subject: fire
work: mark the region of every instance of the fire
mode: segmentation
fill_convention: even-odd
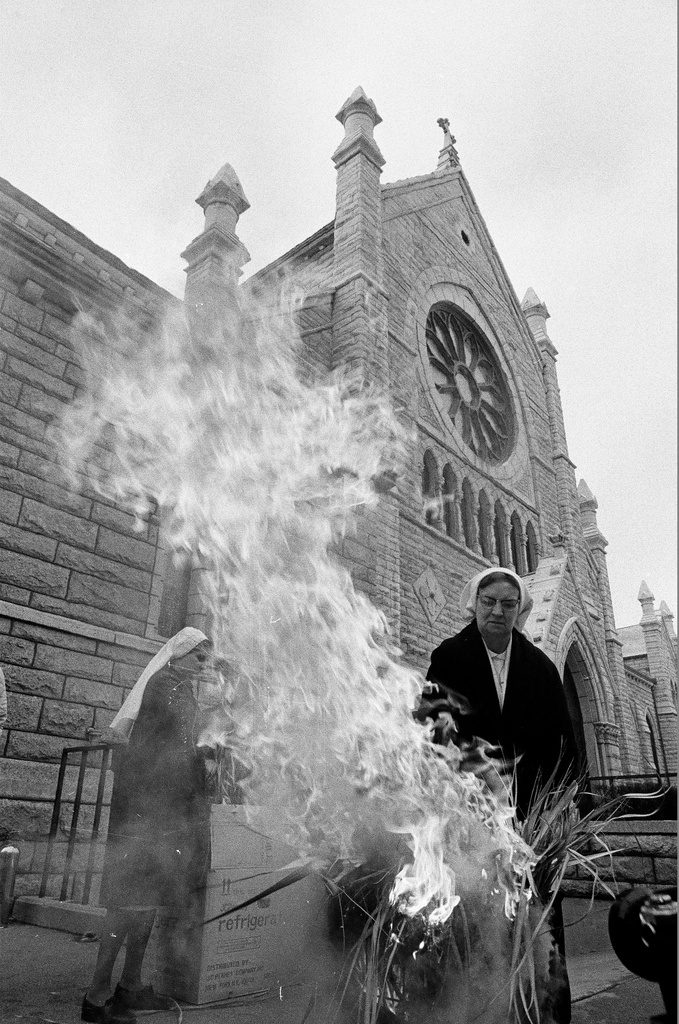
[[[141,520],[157,502],[171,547],[191,552],[199,560],[217,654],[227,666],[203,742],[226,746],[248,770],[242,784],[255,824],[294,846],[305,860],[326,868],[341,859],[358,866],[377,854],[397,875],[390,900],[407,916],[423,915],[433,926],[445,922],[467,892],[495,892],[510,916],[531,854],[510,825],[511,808],[493,796],[473,774],[460,770],[460,753],[455,747],[434,748],[427,729],[411,715],[424,681],[420,673],[405,664],[391,642],[385,616],[360,592],[332,553],[379,498],[373,480],[397,468],[407,448],[407,433],[385,400],[341,375],[313,385],[301,382],[294,361],[300,344],[291,317],[253,304],[239,288],[219,315],[187,323],[182,314],[168,315],[161,327],[140,340],[123,316],[105,326],[81,315],[73,335],[84,370],[84,388],[59,427],[64,466],[73,478],[131,509]]]
[[[441,840],[444,833],[440,816],[432,815],[423,828],[413,835],[411,845],[413,856],[412,863],[404,865],[398,873],[390,895],[391,902],[397,905],[401,912],[410,916],[425,912],[429,922],[434,927],[445,922],[461,899],[455,890],[456,878],[454,871],[445,861]],[[428,911],[432,899],[432,890],[435,894],[436,905]]]

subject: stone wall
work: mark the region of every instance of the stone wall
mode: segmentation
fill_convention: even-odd
[[[0,841],[8,840],[20,850],[14,895],[35,895],[39,892],[47,857],[48,841],[59,768],[57,764],[45,763],[28,765],[25,759],[5,758],[0,761],[2,777],[2,796],[0,800]],[[108,819],[112,773],[106,772],[98,842],[92,842],[92,832],[101,765],[101,753],[95,751],[89,755],[89,765],[84,774],[79,812],[73,833],[74,837],[66,898],[78,901],[82,899],[86,873],[91,862],[92,878],[90,902],[97,900]],[[60,813],[45,881],[45,895],[53,897],[60,897],[70,837],[74,823],[74,800],[78,784],[79,756],[71,755],[65,772]]]
[[[636,885],[648,885],[656,888],[677,884],[677,820],[647,820],[625,820],[614,822],[602,833],[602,837],[613,856],[602,858],[598,863],[599,877],[617,894]],[[569,896],[590,897],[593,887],[591,879],[582,868],[575,868],[570,874],[563,889]],[[606,895],[604,888],[597,885],[594,895],[601,897]]]
[[[104,733],[130,687],[163,639],[156,633],[160,581],[165,554],[159,543],[159,527],[155,514],[142,523],[80,483],[72,486],[64,476],[49,428],[61,409],[77,395],[81,374],[70,338],[70,324],[78,308],[104,318],[124,304],[130,322],[142,328],[159,316],[171,297],[16,189],[0,179],[0,641],[0,657],[8,692],[8,722],[0,737],[0,839],[11,839],[21,850],[17,891],[36,891],[50,820],[60,757],[64,747],[82,745]],[[90,822],[93,770],[88,771],[85,796]],[[66,799],[73,800],[74,768],[66,776]],[[59,837],[64,838],[65,817],[61,818]]]

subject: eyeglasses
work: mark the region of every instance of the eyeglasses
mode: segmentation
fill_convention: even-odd
[[[479,596],[478,600],[482,607],[487,610],[493,610],[496,604],[500,605],[503,612],[509,612],[515,610],[519,604],[519,599],[508,599],[502,600],[493,598],[489,596]]]

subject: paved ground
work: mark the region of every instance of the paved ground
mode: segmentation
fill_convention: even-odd
[[[76,1024],[80,1019],[80,1003],[91,973],[97,950],[96,942],[79,942],[79,936],[57,930],[12,922],[6,929],[0,929],[0,1024]],[[622,966],[611,951],[599,950],[570,953],[569,964],[573,998],[573,1024],[647,1024],[652,1016],[664,1012],[658,987],[633,976]],[[312,986],[282,994],[282,999],[271,1002],[257,1002],[228,1007],[208,1006],[183,1008],[183,1024],[328,1024],[318,1016]],[[139,1019],[157,1024],[177,1024],[181,1015],[178,1008],[175,1014],[165,1013]],[[594,945],[594,937],[584,932],[581,945]]]
[[[569,973],[572,985],[572,1024],[647,1024],[654,1015],[664,1015],[664,1005],[658,986],[630,974],[619,962],[613,953],[599,953],[580,956],[569,959]]]

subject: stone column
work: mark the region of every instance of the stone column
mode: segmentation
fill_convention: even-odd
[[[382,121],[372,101],[359,86],[345,102],[336,116],[344,127],[345,135],[332,157],[337,171],[337,194],[334,239],[334,268],[335,290],[333,317],[333,365],[357,370],[366,381],[387,384],[387,352],[386,296],[383,283],[382,223],[380,174],[385,161],[373,136],[374,128]]]
[[[617,725],[606,722],[595,722],[594,727],[602,773],[602,775],[617,775],[621,774],[620,752],[619,747],[620,731]]]
[[[241,213],[250,208],[241,184],[231,165],[226,163],[206,185],[195,202],[205,211],[204,230],[192,240],[181,255],[187,261],[185,295],[184,299],[190,337],[190,350],[186,357],[194,360],[198,372],[207,370],[212,359],[220,360],[225,343],[224,328],[234,324],[239,305],[238,280],[242,273],[242,267],[250,258],[249,253],[236,234],[236,226]],[[201,564],[194,553],[194,566],[191,573],[187,606],[187,624],[211,632],[204,579],[210,568]]]
[[[334,235],[334,278],[332,368],[350,370],[361,383],[377,387],[387,398],[390,393],[387,320],[387,297],[384,287],[384,265],[382,249],[382,208],[380,176],[385,161],[374,138],[374,129],[382,121],[373,102],[359,86],[344,103],[336,116],[344,129],[344,136],[332,157],[337,173],[336,209]],[[361,585],[366,593],[386,615],[397,643],[400,635],[400,566],[399,499],[394,488],[387,487],[381,494],[378,507],[358,515],[355,551],[367,550],[371,565]]]
[[[250,207],[240,182],[231,165],[227,163],[207,184],[195,202],[204,209],[205,219],[203,232],[192,240],[181,255],[188,265],[185,271],[187,276],[184,300],[190,317],[215,319],[229,314],[229,309],[236,296],[236,286],[244,265],[251,257],[235,233],[239,215]]]
[[[625,691],[625,677],[621,643],[615,625],[613,607],[607,565],[606,549],[608,542],[598,527],[597,516],[598,502],[583,479],[578,483],[578,499],[584,536],[597,568],[598,589],[602,610],[607,659],[614,688],[615,707],[619,717],[618,726],[624,726],[620,695]]]
[[[559,527],[565,538],[567,548],[570,554],[575,554],[575,534],[573,518],[574,512],[578,508],[574,466],[569,457],[556,366],[557,351],[546,330],[546,321],[550,315],[545,304],[539,299],[533,289],[529,288],[522,302],[522,308],[530,330],[542,355],[544,388],[552,443],[552,455],[556,478],[557,501],[559,514]]]
[[[522,576],[526,575],[528,570],[527,563],[525,545],[525,535],[523,526],[517,514],[515,517],[510,517],[510,550],[515,561],[515,570],[518,575]],[[513,549],[511,543],[511,531],[513,527],[515,534],[515,544]]]
[[[658,720],[661,744],[660,757],[664,755],[669,773],[676,773],[678,764],[677,745],[677,709],[670,679],[670,661],[674,662],[674,644],[663,643],[662,631],[666,628],[662,612],[656,612],[654,608],[654,596],[645,581],[642,581],[638,597],[642,610],[641,626],[643,633],[650,674],[654,679],[654,697]]]

